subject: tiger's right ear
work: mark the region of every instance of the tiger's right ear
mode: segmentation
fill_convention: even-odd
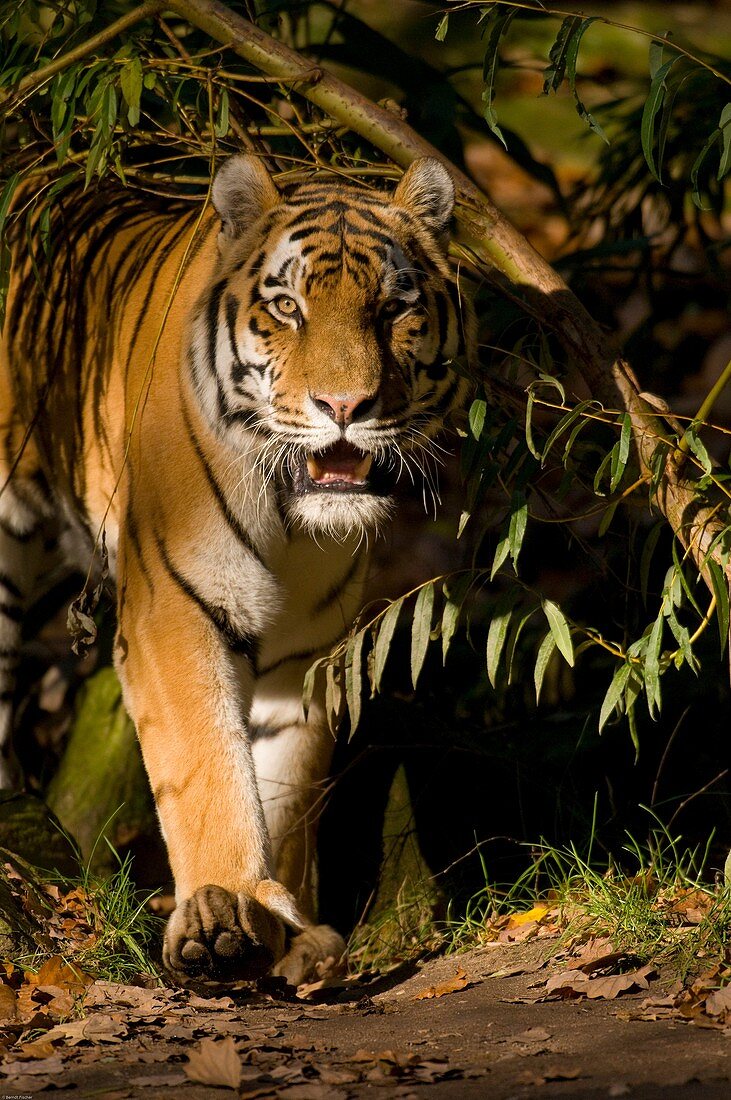
[[[260,217],[279,202],[279,195],[273,182],[265,167],[257,158],[247,155],[234,155],[225,161],[215,176],[212,189],[212,202],[223,224],[219,244],[234,240],[239,237]]]

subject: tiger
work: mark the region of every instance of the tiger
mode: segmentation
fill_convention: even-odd
[[[346,950],[340,933],[317,920],[315,846],[318,808],[334,750],[321,684],[304,712],[303,681],[308,668],[347,635],[361,608],[370,534],[379,532],[392,514],[399,470],[419,463],[468,391],[472,320],[447,254],[455,194],[450,173],[437,159],[420,158],[407,169],[391,194],[322,173],[281,189],[255,154],[233,154],[217,168],[204,206],[168,199],[164,205],[119,184],[62,193],[52,207],[48,256],[20,227],[11,234],[12,267],[0,358],[0,461],[0,732],[3,786],[16,782],[11,744],[13,691],[24,611],[49,579],[98,559],[101,532],[116,593],[114,663],[139,742],[174,880],[176,905],[163,932],[163,963],[173,982],[251,980],[270,973],[298,986]]]

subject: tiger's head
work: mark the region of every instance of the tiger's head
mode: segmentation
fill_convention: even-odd
[[[471,314],[460,299],[457,282],[447,260],[447,235],[454,204],[454,187],[447,171],[437,160],[423,158],[410,166],[392,195],[315,179],[282,196],[255,157],[235,156],[224,162],[213,183],[213,203],[221,222],[219,237],[220,267],[196,308],[191,360],[194,385],[212,427],[233,447],[259,445],[261,474],[276,480],[290,518],[311,529],[342,535],[356,528],[377,527],[390,510],[392,488],[401,470],[428,476],[434,437],[467,390],[466,378],[454,370],[453,360],[470,346]]]

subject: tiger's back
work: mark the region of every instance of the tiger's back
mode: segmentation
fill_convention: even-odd
[[[357,612],[366,564],[363,534],[388,518],[398,467],[424,468],[432,439],[466,387],[450,363],[466,342],[458,291],[444,253],[454,194],[445,169],[430,160],[412,165],[393,196],[314,181],[281,198],[263,169],[251,158],[231,158],[213,182],[214,212],[151,212],[129,195],[99,195],[63,206],[56,215],[57,248],[42,280],[20,245],[11,286],[0,384],[7,490],[0,498],[0,557],[9,601],[0,619],[0,652],[17,653],[21,614],[39,575],[48,574],[49,528],[71,524],[90,553],[103,529],[119,593],[116,663],[142,748],[174,872],[179,903],[166,933],[166,964],[181,980],[195,972],[253,974],[274,964],[294,981],[342,945],[334,931],[313,924],[312,875],[315,812],[332,750],[319,692],[305,718],[300,698],[305,670],[345,633]]]

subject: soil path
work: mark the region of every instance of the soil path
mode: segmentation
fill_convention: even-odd
[[[44,996],[49,1011],[60,994],[45,986],[33,995],[41,1009],[34,1029],[17,1032],[0,1068],[0,1097],[33,1097],[59,1089],[72,1096],[119,1100],[182,1096],[188,1100],[239,1095],[247,1100],[357,1100],[365,1096],[420,1100],[521,1100],[525,1097],[627,1097],[638,1100],[727,1100],[731,1095],[731,1030],[700,1016],[689,1022],[670,1012],[657,981],[645,990],[608,1000],[543,1000],[549,978],[566,967],[566,961],[546,964],[544,942],[491,948],[432,960],[370,984],[312,993],[329,999],[320,1003],[242,991],[209,997],[187,991],[130,987],[97,982],[86,990],[83,1017],[49,1027],[42,1017]]]

